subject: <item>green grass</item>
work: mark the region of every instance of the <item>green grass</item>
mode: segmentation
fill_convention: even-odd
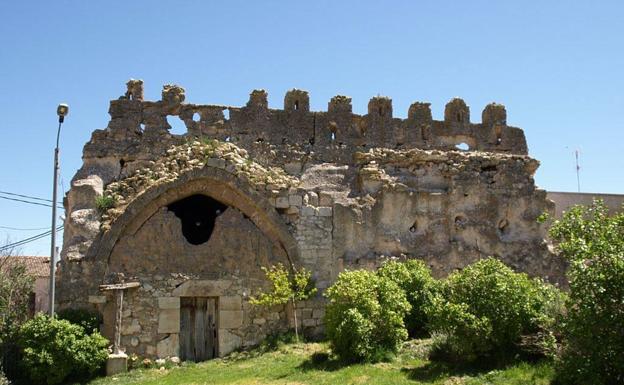
[[[185,363],[180,367],[169,369],[138,369],[122,375],[94,380],[88,385],[128,385],[132,384],[151,385],[203,384],[218,385],[222,384],[253,385],[267,384],[296,385],[372,384],[379,385],[424,384],[459,385],[531,385],[548,385],[554,372],[548,363],[519,363],[499,369],[486,368],[464,367],[429,361],[422,357],[422,346],[414,343],[391,362],[384,363],[343,365],[329,357],[327,345],[316,343],[282,345],[275,351],[264,353],[256,352],[237,354],[225,359],[213,360],[197,364]]]

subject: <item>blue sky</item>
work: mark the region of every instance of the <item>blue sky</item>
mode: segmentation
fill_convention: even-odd
[[[63,129],[61,141],[62,189],[67,190],[73,175],[81,164],[82,147],[94,129],[106,127],[108,102],[123,93],[127,78],[144,79],[147,98],[157,100],[164,83],[176,83],[186,87],[188,102],[243,105],[254,87],[268,90],[270,107],[280,108],[286,89],[301,88],[310,91],[312,110],[325,110],[329,99],[338,93],[352,96],[354,111],[364,114],[369,97],[379,94],[392,97],[395,116],[404,117],[412,101],[431,101],[434,119],[441,119],[445,102],[458,95],[470,105],[472,121],[480,121],[481,109],[494,100],[507,106],[509,124],[524,128],[531,155],[543,162],[536,176],[537,185],[548,190],[577,191],[573,150],[581,149],[581,191],[624,193],[622,146],[624,142],[624,1],[535,1],[509,2],[475,1],[317,1],[311,2],[245,1],[54,1],[7,1],[0,3],[0,165],[0,190],[47,198],[51,196],[53,150],[56,124],[55,107],[60,101],[69,103],[71,110]],[[45,228],[51,223],[48,209],[0,199],[0,227]],[[49,255],[48,238],[23,246],[24,254]],[[13,242],[41,232],[0,229],[0,242],[9,236]]]

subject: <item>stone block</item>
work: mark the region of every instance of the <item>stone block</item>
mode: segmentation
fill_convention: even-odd
[[[210,158],[206,161],[206,165],[210,167],[220,168],[222,169],[226,167],[226,165],[225,160],[218,158]]]
[[[241,338],[237,335],[232,333],[227,330],[223,329],[219,329],[218,333],[219,347],[219,356],[222,357],[230,353],[240,347],[242,342]]]
[[[316,322],[317,323],[315,319],[305,319],[302,321],[302,325],[305,327],[316,326]]]
[[[279,313],[275,312],[270,312],[272,313],[269,313],[268,319],[271,320],[275,321],[280,319],[280,317]]]
[[[317,308],[319,309],[314,309],[313,312],[312,317],[316,319],[320,319],[324,317],[325,313],[325,309],[323,308]]]
[[[158,317],[158,333],[179,333],[180,327],[180,313],[179,309],[160,309]]]
[[[243,322],[243,310],[219,310],[219,327],[226,329],[235,329],[241,327]]]
[[[320,192],[319,197],[319,205],[322,206],[331,206],[333,200],[331,195],[327,193],[323,192]]]
[[[133,335],[141,332],[141,326],[138,319],[132,319],[132,321],[128,324],[123,325],[121,330],[121,334],[124,335]]]
[[[182,296],[197,297],[214,297],[223,295],[228,288],[232,285],[232,281],[226,280],[188,280],[173,290],[172,295],[180,297]]]
[[[88,301],[89,303],[98,304],[105,304],[107,301],[107,297],[105,296],[101,296],[91,295],[88,297]]]
[[[304,216],[315,216],[317,211],[316,210],[314,207],[310,206],[303,206],[301,209],[301,215]]]
[[[218,306],[221,311],[228,310],[241,310],[242,308],[242,297],[240,296],[223,296],[218,298]]]
[[[300,195],[289,195],[288,200],[289,198],[289,204],[292,206],[301,206],[303,201],[302,196]]]
[[[290,206],[289,199],[289,198],[285,196],[281,196],[276,198],[276,202],[275,207],[278,208],[287,208]]]
[[[313,310],[308,308],[309,309],[302,309],[302,312],[301,317],[304,319],[308,318],[312,318],[312,316]]]
[[[319,207],[318,210],[318,216],[324,217],[328,217],[332,216],[332,211],[333,211],[331,207]]]
[[[127,362],[128,358],[125,353],[120,353],[118,354],[110,354],[107,360],[106,367],[106,376],[112,376],[121,373],[127,372]]]
[[[158,307],[161,309],[180,309],[180,298],[178,297],[159,297],[158,300]]]
[[[156,349],[157,356],[160,358],[179,356],[179,335],[176,333],[174,333],[165,338],[158,343]]]

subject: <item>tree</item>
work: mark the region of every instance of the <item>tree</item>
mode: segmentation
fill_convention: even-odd
[[[609,217],[607,207],[598,199],[588,206],[575,206],[567,211],[560,220],[555,220],[548,232],[559,254],[569,262],[567,276],[570,287],[569,298],[567,302],[567,312],[562,329],[563,339],[563,348],[559,369],[559,377],[564,383],[609,384],[624,383],[624,212]]]
[[[15,365],[10,365],[10,361],[14,361],[17,354],[16,341],[16,336],[20,326],[27,320],[29,312],[29,300],[30,294],[33,290],[34,278],[27,272],[25,264],[14,257],[19,254],[18,250],[12,247],[5,247],[11,242],[7,239],[2,248],[0,245],[0,363],[5,369],[9,370]],[[7,372],[7,375],[12,376],[14,373]]]
[[[284,305],[291,301],[293,311],[296,340],[299,341],[298,324],[296,310],[296,302],[305,300],[316,293],[317,289],[313,285],[311,281],[311,272],[303,268],[298,270],[294,267],[290,272],[280,263],[269,268],[262,267],[268,280],[272,283],[272,291],[260,293],[257,297],[251,297],[250,303],[263,306]]]

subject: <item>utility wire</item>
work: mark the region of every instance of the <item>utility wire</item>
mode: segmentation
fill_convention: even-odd
[[[1,246],[0,247],[0,251],[2,251],[16,247],[41,239],[51,235],[51,231],[49,230],[45,232],[13,243]],[[63,225],[60,226],[56,228],[56,232],[61,231],[59,230],[63,229]]]
[[[12,196],[16,196],[24,198],[29,198],[29,199],[42,201],[49,202],[51,203],[52,201],[53,200],[35,197],[30,196],[21,194],[13,193],[4,191],[0,191],[0,194],[10,195]]]
[[[28,201],[26,200],[16,198],[12,198],[3,196],[0,195],[0,199],[2,199],[20,202],[35,205],[47,207],[52,207],[52,205],[50,204],[41,203]],[[62,206],[57,204],[57,207],[62,209],[64,207]]]
[[[14,230],[17,231],[38,231],[45,230],[49,227],[37,228],[19,228],[7,226],[0,226],[0,229]]]

